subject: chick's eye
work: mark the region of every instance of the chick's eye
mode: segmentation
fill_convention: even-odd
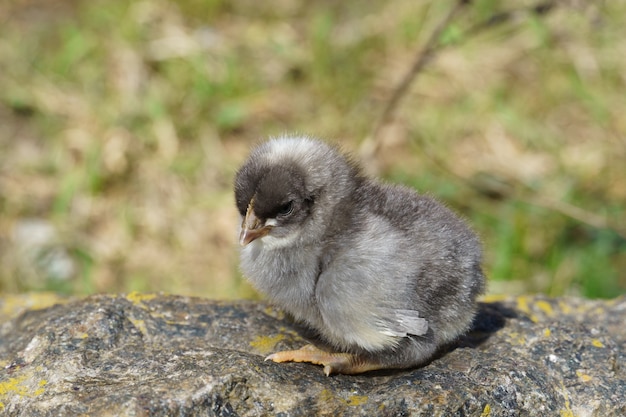
[[[292,214],[293,210],[293,205],[294,207],[293,201],[289,201],[289,202],[284,204],[279,208],[278,212],[278,216],[280,216],[284,217],[289,215]]]

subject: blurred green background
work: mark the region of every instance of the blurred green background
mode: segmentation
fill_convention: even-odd
[[[161,291],[218,298],[256,297],[238,270],[236,237],[238,217],[233,203],[232,178],[252,145],[265,138],[285,132],[301,132],[336,142],[365,161],[366,169],[392,182],[407,184],[438,197],[467,218],[483,238],[490,293],[516,294],[536,292],[610,298],[626,291],[626,2],[542,2],[482,0],[464,3],[431,43],[428,39],[458,2],[399,0],[391,2],[330,1],[168,0],[117,1],[105,0],[4,0],[0,6],[0,292],[47,291],[75,294],[130,291]],[[381,115],[419,52],[429,45],[433,51],[425,67],[415,75],[390,119],[380,126]]]

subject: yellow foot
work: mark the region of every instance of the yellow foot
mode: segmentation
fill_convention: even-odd
[[[382,368],[380,364],[369,362],[356,355],[348,353],[333,353],[324,351],[310,344],[308,344],[297,350],[283,351],[274,353],[265,358],[265,360],[271,360],[278,363],[289,362],[305,362],[324,366],[324,372],[327,377],[333,373],[350,374],[357,374]]]

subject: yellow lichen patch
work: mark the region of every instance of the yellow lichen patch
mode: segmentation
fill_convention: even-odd
[[[517,308],[522,312],[527,314],[531,313],[528,305],[528,301],[527,297],[523,296],[519,296],[517,299]]]
[[[41,394],[45,391],[44,387],[47,383],[47,381],[45,380],[40,380],[38,384],[40,388],[34,391],[34,395],[36,396]]]
[[[535,304],[538,308],[544,312],[547,316],[552,316],[553,314],[553,310],[551,305],[549,302],[542,300],[538,300]]]
[[[135,305],[140,304],[145,301],[148,301],[153,299],[158,295],[154,294],[142,294],[136,291],[134,291],[128,294],[127,294],[126,298]]]
[[[285,315],[283,311],[279,309],[277,309],[271,306],[267,306],[264,310],[264,312],[268,315],[272,317],[274,317],[280,320],[284,319]]]
[[[129,321],[144,335],[148,334],[146,325],[144,320],[136,319],[129,317]]]
[[[489,404],[486,404],[480,416],[481,417],[489,417],[491,412],[491,408]]]
[[[28,393],[28,388],[21,384],[26,380],[26,376],[19,376],[15,378],[10,378],[8,381],[0,382],[0,395],[5,395],[11,393],[17,394],[21,396],[26,396]]]
[[[274,349],[277,344],[286,337],[282,334],[278,334],[274,336],[257,336],[254,340],[250,342],[250,346],[263,355],[271,353]]]
[[[560,309],[563,314],[569,314],[572,312],[572,308],[566,303],[564,301],[560,300],[558,303]]]
[[[367,396],[353,395],[349,397],[347,401],[347,405],[352,406],[358,406],[367,403],[368,399],[369,399]]]
[[[8,320],[16,316],[25,310],[38,310],[46,308],[56,304],[60,304],[67,303],[73,299],[69,297],[63,297],[53,293],[47,293],[32,293],[16,295],[3,296],[2,301],[0,304],[0,317],[4,320]]]
[[[287,335],[287,334],[298,337],[299,335],[295,330],[282,326],[277,330],[279,330],[281,334],[283,334]]]
[[[603,348],[604,346],[604,345],[600,340],[596,339],[592,339],[592,344],[594,347]]]
[[[352,395],[345,399],[337,396],[331,391],[327,389],[323,389],[318,395],[318,400],[324,404],[335,401],[339,401],[349,406],[358,406],[367,403],[369,400],[368,396],[356,395]]]
[[[47,380],[40,380],[38,384],[39,388],[31,392],[31,390],[27,376],[24,375],[13,378],[10,378],[8,381],[0,382],[0,396],[6,396],[12,394],[17,395],[21,397],[34,397],[39,395],[43,393],[45,389],[43,387],[47,384]]]
[[[508,300],[511,296],[500,294],[489,294],[483,296],[479,298],[479,301],[487,303],[499,302]]]
[[[321,402],[325,404],[331,401],[335,398],[334,394],[330,391],[326,389],[323,389],[319,394],[319,396],[318,397]]]
[[[528,297],[524,296],[520,296],[518,297],[517,298],[517,308],[522,312],[529,315],[529,317],[535,324],[539,321],[536,315],[532,314],[528,304]]]
[[[551,335],[551,330],[548,328],[544,329],[544,333],[543,331],[545,337],[550,337]]]
[[[592,378],[590,375],[586,374],[582,371],[577,369],[576,374],[583,382],[588,382],[592,380]]]
[[[526,340],[524,336],[516,332],[511,332],[509,335],[512,343],[515,344],[521,345],[525,345],[526,344]]]
[[[561,390],[562,394],[564,395],[565,403],[565,409],[560,410],[559,413],[560,417],[576,417],[571,409],[571,404],[568,393],[563,382],[562,381],[560,382]]]

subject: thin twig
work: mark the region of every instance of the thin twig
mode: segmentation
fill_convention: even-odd
[[[395,88],[382,113],[374,130],[373,137],[377,136],[381,128],[391,120],[403,97],[407,94],[412,83],[417,76],[423,69],[436,52],[440,37],[449,24],[466,3],[463,1],[457,1],[435,28],[426,42],[425,46],[418,52],[409,70]]]
[[[440,36],[448,26],[463,8],[471,2],[467,0],[458,0],[442,19],[432,32],[424,45],[417,52],[410,68],[393,90],[369,136],[363,141],[360,151],[362,159],[372,165],[381,147],[381,132],[393,119],[403,99],[408,93],[412,84],[432,58],[447,46],[439,43]],[[533,14],[538,16],[546,14],[555,8],[555,2],[549,0],[530,7],[499,12],[465,30],[463,39],[467,39],[491,28],[513,21],[523,15]]]
[[[439,45],[439,40],[442,33],[453,19],[462,9],[468,3],[463,0],[458,0],[442,19],[430,35],[423,47],[419,49],[408,71],[394,89],[370,135],[364,142],[361,147],[362,157],[367,160],[371,160],[377,154],[380,147],[380,132],[393,118],[402,100],[408,92],[411,85],[417,76],[435,54]]]
[[[626,240],[626,230],[618,225],[613,223],[605,217],[588,211],[579,207],[563,201],[555,200],[540,196],[526,199],[522,198],[526,203],[557,212],[579,222],[597,229],[607,229],[611,230]]]

